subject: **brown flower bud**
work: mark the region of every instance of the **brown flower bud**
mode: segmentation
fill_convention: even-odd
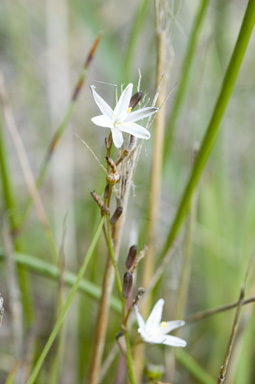
[[[123,209],[120,205],[119,207],[117,207],[110,220],[111,222],[111,224],[115,225],[117,221],[121,215],[123,211]]]
[[[124,298],[126,299],[130,296],[132,288],[133,282],[133,277],[131,272],[127,271],[124,275],[123,287],[122,292]]]
[[[126,261],[126,265],[127,269],[130,269],[133,265],[135,261],[137,253],[137,247],[136,245],[132,245],[129,249],[129,251]]]
[[[142,92],[138,92],[134,94],[131,98],[130,102],[129,107],[133,109],[134,108],[135,108],[137,104],[138,104],[142,97]]]

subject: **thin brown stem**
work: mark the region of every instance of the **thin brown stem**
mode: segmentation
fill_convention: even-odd
[[[105,341],[107,325],[109,316],[109,305],[113,287],[114,279],[114,270],[111,259],[108,255],[104,275],[102,286],[102,295],[100,299],[98,312],[97,316],[90,363],[89,367],[88,384],[97,384],[99,381],[101,364]],[[123,209],[122,214],[113,227],[112,225],[112,237],[113,247],[116,263],[117,263],[120,251],[120,247],[126,216],[129,195],[131,190],[133,177],[141,150],[142,143],[139,143],[137,147],[126,157],[123,157],[122,161],[118,163],[118,171],[121,175],[120,181],[117,185],[115,191],[118,202]],[[111,132],[106,141],[107,156],[111,158],[112,137]],[[105,199],[105,203],[109,209],[112,190],[112,186],[107,191],[107,195]],[[111,172],[111,167],[107,162],[107,172]]]
[[[228,345],[223,364],[221,367],[220,372],[218,379],[217,384],[221,384],[225,382],[226,375],[231,355],[234,343],[238,328],[242,305],[244,304],[244,298],[246,287],[246,283],[248,279],[250,273],[253,268],[255,259],[254,254],[252,254],[249,261],[244,279],[243,284],[241,288],[239,299],[236,304],[236,312],[229,340]]]
[[[245,287],[244,285],[241,289],[240,296],[239,298],[234,321],[227,349],[223,364],[220,370],[220,372],[217,383],[220,384],[224,383],[225,380],[231,354],[233,348],[235,337],[237,332],[241,309],[244,298],[245,291]]]
[[[189,316],[185,319],[184,319],[186,324],[187,324],[198,321],[203,320],[209,317],[226,311],[234,308],[238,306],[239,304],[239,299],[238,301],[225,305],[215,308],[203,311],[201,311]],[[245,305],[250,304],[255,302],[255,296],[250,298],[242,301],[241,306]]]

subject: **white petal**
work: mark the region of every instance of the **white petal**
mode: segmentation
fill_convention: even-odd
[[[152,115],[156,113],[159,109],[160,108],[149,107],[148,108],[144,108],[136,111],[134,112],[129,113],[125,118],[125,122],[134,122],[142,119]]]
[[[119,129],[124,132],[128,133],[139,138],[145,139],[149,139],[150,137],[151,136],[149,131],[143,127],[135,123],[125,123],[124,121],[123,125],[118,125]]]
[[[140,328],[144,328],[145,327],[145,323],[143,319],[138,310],[138,309],[137,305],[134,305],[134,308],[138,324]]]
[[[90,88],[92,92],[93,97],[96,103],[103,114],[107,116],[111,119],[112,119],[113,115],[113,111],[112,109],[104,100],[95,90],[95,86],[90,86]]]
[[[122,119],[127,115],[130,101],[132,93],[133,85],[131,82],[125,89],[122,93],[118,102],[115,108],[114,112],[116,115],[116,119],[117,121]]]
[[[113,126],[111,119],[107,116],[105,115],[102,115],[94,117],[91,119],[94,124],[102,127],[112,128]]]
[[[163,324],[165,325],[164,327],[160,326],[161,331],[165,334],[166,334],[177,328],[181,327],[185,325],[185,322],[181,320],[178,320],[174,321],[170,321]]]
[[[177,337],[172,336],[168,335],[160,335],[148,336],[140,327],[138,330],[141,336],[143,341],[147,343],[154,344],[162,344],[177,347],[185,347],[187,343],[184,340]]]
[[[147,335],[147,334],[142,328],[138,328],[138,332],[141,336],[143,341],[147,343],[156,344],[158,343],[158,341],[154,341],[154,338],[151,337]]]
[[[112,134],[113,142],[116,148],[120,148],[122,146],[123,142],[123,137],[122,133],[118,128],[114,127],[112,127]]]
[[[160,299],[155,305],[149,317],[146,322],[145,329],[146,333],[150,334],[150,331],[154,329],[158,328],[161,320],[164,303],[164,299]]]
[[[185,347],[187,343],[184,340],[174,336],[169,335],[165,335],[164,337],[164,341],[161,343],[163,344],[178,347]]]

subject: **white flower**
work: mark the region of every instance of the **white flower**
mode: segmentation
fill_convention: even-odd
[[[143,108],[134,112],[130,112],[132,108],[129,108],[129,105],[132,94],[133,84],[130,83],[125,89],[121,95],[117,104],[114,110],[103,100],[95,90],[95,86],[90,86],[91,91],[95,101],[101,111],[104,115],[96,116],[91,119],[94,124],[102,127],[106,127],[111,129],[112,133],[113,142],[116,147],[119,148],[123,145],[123,137],[122,132],[125,132],[139,138],[145,139],[149,139],[150,135],[149,131],[140,125],[133,123],[136,121],[140,120],[153,114],[157,112],[158,108],[151,107]]]
[[[145,322],[140,314],[136,305],[134,305],[134,308],[138,323],[139,327],[138,330],[144,342],[154,344],[162,344],[179,347],[186,347],[186,342],[178,337],[166,335],[171,331],[184,325],[186,323],[181,320],[165,322],[161,322],[162,313],[164,304],[164,300],[160,299],[155,305],[145,324]]]

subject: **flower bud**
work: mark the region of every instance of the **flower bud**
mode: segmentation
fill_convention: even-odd
[[[117,221],[121,215],[123,211],[123,209],[120,205],[119,207],[117,207],[110,220],[111,224],[115,225]]]
[[[132,289],[133,281],[133,277],[131,272],[127,271],[124,275],[123,287],[122,292],[124,298],[127,299],[130,295]]]
[[[94,190],[91,193],[91,195],[97,204],[101,209],[102,213],[107,213],[105,214],[110,215],[110,211],[108,207],[106,206],[102,200],[99,195],[98,196]]]
[[[130,269],[133,265],[135,261],[137,253],[137,247],[136,245],[132,245],[129,249],[129,251],[126,261],[126,265],[127,269]]]
[[[131,98],[130,102],[129,107],[133,109],[134,108],[135,108],[137,104],[138,104],[142,97],[142,92],[138,92],[134,94]]]

